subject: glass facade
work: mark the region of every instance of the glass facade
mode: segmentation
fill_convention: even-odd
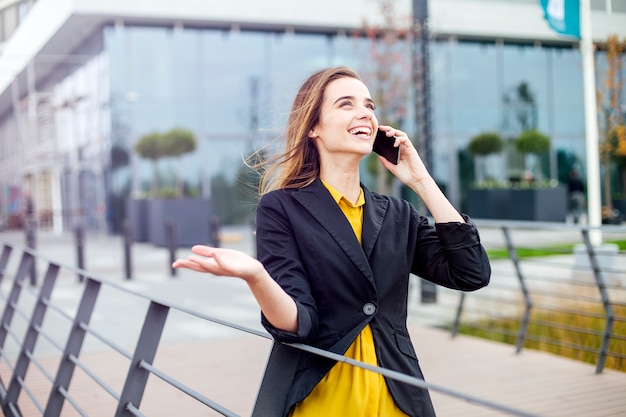
[[[46,178],[61,177],[61,199],[68,207],[74,188],[86,199],[81,210],[96,213],[90,224],[108,223],[109,230],[119,231],[124,216],[126,199],[149,191],[154,169],[152,162],[138,158],[132,145],[143,135],[179,127],[192,131],[199,142],[194,153],[157,163],[159,185],[172,189],[180,175],[187,195],[210,197],[221,224],[236,224],[250,221],[254,208],[253,190],[244,184],[250,177],[242,158],[282,133],[292,99],[302,80],[315,70],[326,66],[349,65],[364,74],[371,64],[367,40],[335,35],[176,28],[119,26],[106,28],[88,48],[92,57],[84,62],[60,66],[49,89],[68,106],[53,109],[56,146],[65,169]],[[472,137],[485,131],[497,131],[510,140],[526,128],[536,128],[552,139],[551,155],[540,162],[543,176],[564,182],[572,165],[577,164],[584,170],[584,117],[581,54],[575,49],[513,44],[435,40],[430,47],[433,135],[433,175],[456,206],[463,209],[464,197],[474,178],[475,164],[466,147]],[[496,181],[519,177],[528,162],[509,149],[505,156],[487,160]],[[414,130],[412,103],[407,103],[408,114],[402,127],[411,134]],[[0,137],[13,125],[10,118],[0,125]],[[81,172],[76,186],[71,178],[77,168]],[[369,188],[376,188],[366,173],[363,180]],[[2,140],[0,154],[9,145]]]
[[[433,147],[435,155],[434,176],[445,187],[449,197],[462,207],[464,193],[474,180],[474,163],[466,148],[471,138],[480,133],[491,131],[499,132],[508,142],[506,158],[491,157],[486,162],[495,181],[517,180],[531,161],[526,161],[513,150],[512,141],[524,129],[535,128],[549,136],[552,142],[551,156],[544,162],[541,170],[544,177],[564,181],[573,161],[582,165],[585,150],[584,135],[584,116],[581,59],[579,50],[496,43],[439,42],[432,45],[432,87],[434,124]],[[568,166],[559,166],[559,153],[568,155]]]
[[[110,27],[104,31],[105,50],[110,60],[112,143],[117,152],[127,153],[128,164],[113,166],[111,172],[111,200],[117,202],[114,217],[121,217],[123,202],[129,195],[139,195],[149,189],[152,168],[150,162],[138,159],[134,154],[131,144],[147,133],[165,131],[177,126],[193,131],[198,139],[198,151],[177,161],[163,161],[158,163],[159,184],[172,187],[176,170],[182,175],[189,193],[211,197],[217,216],[225,224],[249,221],[253,211],[252,188],[240,183],[245,171],[243,158],[281,133],[297,88],[307,75],[319,68],[334,65],[348,65],[356,67],[355,45],[362,41],[351,38],[317,35],[184,29],[141,28],[133,27],[118,28]],[[238,204],[244,198],[249,204]]]

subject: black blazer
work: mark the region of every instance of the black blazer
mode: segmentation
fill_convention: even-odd
[[[257,209],[257,256],[270,274],[296,302],[298,313],[298,333],[286,332],[275,328],[262,316],[262,323],[274,338],[279,341],[304,343],[343,355],[361,330],[369,323],[372,329],[379,366],[423,378],[406,325],[409,274],[413,273],[437,284],[458,290],[473,291],[488,284],[491,270],[487,256],[480,242],[477,230],[472,222],[429,225],[428,220],[406,201],[373,193],[363,187],[365,199],[361,247],[345,216],[319,179],[303,189],[277,190],[262,196]],[[287,400],[284,415],[297,403],[303,400],[336,362],[303,352]],[[426,417],[435,415],[428,391],[390,379],[386,380],[389,390],[399,408],[410,416]]]

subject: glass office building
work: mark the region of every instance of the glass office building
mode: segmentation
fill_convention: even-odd
[[[150,161],[141,160],[133,150],[134,143],[143,135],[179,127],[193,131],[198,141],[197,149],[190,155],[160,161],[157,166],[159,184],[172,188],[180,176],[187,194],[210,197],[216,214],[223,225],[249,222],[255,200],[242,185],[248,177],[242,158],[281,135],[295,91],[304,78],[313,71],[326,66],[347,65],[366,73],[372,62],[368,38],[351,36],[350,31],[318,27],[299,30],[292,25],[245,25],[196,21],[192,24],[140,21],[122,16],[92,27],[67,54],[40,53],[25,65],[23,82],[18,77],[4,90],[10,104],[0,111],[0,213],[6,225],[19,209],[19,200],[26,188],[35,196],[41,225],[59,230],[71,228],[77,219],[92,229],[118,231],[125,215],[125,200],[149,191],[154,168]],[[465,191],[474,179],[475,166],[466,149],[470,138],[483,131],[497,131],[511,138],[527,123],[551,137],[551,154],[541,161],[545,177],[564,182],[572,165],[585,169],[585,145],[582,60],[576,43],[569,40],[501,37],[490,34],[438,33],[435,26],[429,43],[431,80],[432,144],[432,174],[458,208],[463,208]],[[524,166],[520,156],[508,150],[507,157],[487,161],[499,181],[519,177]],[[410,93],[407,98],[408,112],[401,127],[411,133],[416,132]],[[611,13],[626,24],[626,10],[618,10],[622,3],[613,0]],[[365,172],[364,181],[372,189],[375,185]],[[517,1],[525,7],[532,7],[529,1]],[[495,0],[483,1],[486,7]],[[596,9],[603,4],[591,2]]]

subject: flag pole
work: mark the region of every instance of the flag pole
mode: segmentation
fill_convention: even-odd
[[[588,225],[595,230],[590,230],[590,238],[593,245],[602,245],[601,222],[601,207],[599,145],[595,77],[594,54],[591,23],[590,0],[580,0],[580,14],[581,32],[580,47],[582,59],[585,123],[587,179],[587,213]]]

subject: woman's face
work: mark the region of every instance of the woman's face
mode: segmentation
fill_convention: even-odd
[[[358,155],[360,159],[371,152],[373,143],[378,127],[378,122],[374,113],[375,105],[364,83],[354,78],[344,77],[333,81],[328,84],[323,96],[320,120],[313,130],[309,133],[309,137],[316,141],[317,147],[321,157],[330,154]]]

